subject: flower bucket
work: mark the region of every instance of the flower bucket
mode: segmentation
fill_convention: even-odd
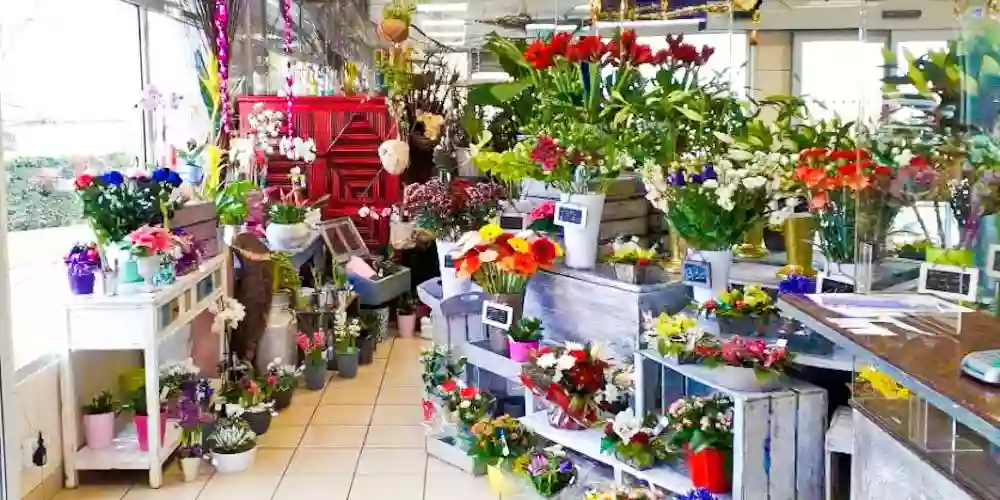
[[[327,372],[325,364],[310,364],[306,363],[304,370],[304,376],[306,388],[314,391],[323,390],[327,381]]]
[[[397,315],[397,333],[400,338],[411,338],[414,336],[416,329],[416,321],[417,317],[416,314],[403,315]]]
[[[571,268],[580,269],[591,269],[595,267],[598,253],[598,240],[605,201],[605,195],[592,193],[584,194],[570,194],[562,193],[561,202],[576,204],[586,209],[586,218],[584,227],[574,226],[564,226],[565,265]]]
[[[730,492],[732,488],[731,473],[731,458],[729,453],[715,449],[709,448],[698,452],[686,451],[686,455],[690,477],[694,488],[702,488],[714,494],[724,494]]]
[[[547,412],[549,422],[552,427],[567,430],[583,430],[587,427],[581,423],[576,419],[572,417],[559,406],[555,404],[552,404]]]
[[[509,306],[512,310],[511,325],[516,324],[520,319],[522,315],[524,300],[524,293],[516,294],[488,294],[489,301]],[[486,328],[491,351],[502,355],[507,356],[509,352],[508,337],[506,330],[497,327],[487,326]]]
[[[200,466],[203,458],[193,457],[189,457],[187,458],[180,458],[180,464],[183,475],[183,481],[186,483],[190,483],[196,481],[200,471]]]
[[[257,448],[255,447],[242,453],[230,454],[226,454],[213,452],[211,461],[217,472],[222,474],[242,472],[249,470],[252,466],[255,459]]]
[[[148,424],[148,417],[144,415],[133,415],[133,421],[135,428],[140,451],[148,451],[149,447]],[[165,434],[166,425],[167,425],[166,415],[161,413],[159,424],[159,432],[160,444],[162,445]]]
[[[68,275],[69,283],[71,292],[75,295],[93,295],[96,278],[94,272],[74,273],[71,270]]]
[[[294,393],[294,390],[290,389],[288,390],[279,390],[275,392],[273,396],[274,408],[277,411],[279,411],[289,407],[292,401]]]
[[[272,421],[272,415],[269,407],[265,409],[254,411],[244,411],[240,416],[241,419],[247,422],[252,431],[259,436],[265,434],[268,430]]]
[[[925,258],[926,262],[933,264],[949,265],[969,268],[974,267],[975,255],[971,249],[952,249],[934,248],[930,247],[926,249]]]
[[[464,293],[471,291],[472,287],[472,280],[459,278],[455,269],[450,265],[451,261],[450,254],[457,246],[456,242],[447,240],[437,239],[436,244],[438,255],[438,261],[441,275],[442,295],[442,300]]]
[[[115,433],[115,413],[110,413],[85,415],[83,420],[84,426],[86,443],[89,448],[95,450],[105,449],[111,446]]]
[[[308,227],[305,223],[285,224],[269,223],[265,230],[265,235],[269,248],[273,251],[295,251],[300,249],[305,245],[306,241],[309,237],[309,231]]]
[[[373,363],[374,359],[374,354],[376,346],[376,339],[372,335],[367,337],[358,339],[358,365],[368,365]]]
[[[719,297],[728,290],[729,286],[730,269],[733,261],[733,255],[731,250],[718,251],[692,250],[689,254],[688,260],[706,262],[710,265],[711,284],[711,288],[699,287],[693,287],[693,291],[694,299],[699,305],[709,300],[718,300]]]
[[[345,353],[336,353],[338,369],[338,377],[346,379],[352,379],[357,376],[359,361],[359,354],[357,349],[354,349]]]
[[[531,357],[531,352],[537,350],[539,347],[540,341],[519,342],[511,339],[509,341],[509,356],[511,360],[520,363],[524,363],[530,361]]]
[[[764,378],[758,378],[756,374],[752,368],[747,368],[722,365],[711,370],[711,375],[716,383],[731,390],[745,392],[767,392],[781,387],[785,381],[785,377],[772,374]]]
[[[615,263],[612,267],[615,279],[622,282],[630,284],[642,284],[646,282],[649,268],[649,265],[639,265]]]
[[[782,323],[777,316],[770,316],[766,318],[746,316],[742,317],[728,317],[724,316],[716,318],[719,329],[720,335],[727,336],[735,335],[743,337],[774,337],[778,335]]]

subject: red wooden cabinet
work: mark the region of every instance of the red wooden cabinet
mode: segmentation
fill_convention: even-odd
[[[322,209],[324,219],[347,215],[352,217],[359,232],[370,247],[387,245],[389,237],[389,220],[382,218],[376,220],[358,217],[357,212],[363,205],[380,209],[400,202],[402,194],[401,178],[382,172],[377,150],[384,140],[396,137],[396,126],[383,97],[312,96],[292,98],[294,133],[298,137],[314,139],[318,156],[312,166],[305,170],[308,180],[308,192],[311,200],[329,194],[330,198]],[[247,118],[256,103],[263,103],[265,108],[286,111],[286,99],[275,96],[247,96],[238,98],[237,105],[240,135],[249,131]],[[289,172],[296,163],[276,154],[269,158],[266,176],[268,186],[290,187]]]

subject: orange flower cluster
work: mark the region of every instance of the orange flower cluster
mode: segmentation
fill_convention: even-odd
[[[801,151],[798,164],[794,173],[796,181],[802,182],[809,191],[811,208],[815,210],[823,210],[829,202],[829,192],[838,189],[849,189],[855,191],[862,191],[885,180],[889,180],[892,175],[892,168],[875,163],[867,151],[860,149],[837,149],[814,148]]]
[[[559,245],[553,241],[530,231],[515,236],[502,231],[498,226],[490,224],[475,232],[466,233],[458,243],[458,249],[453,255],[455,269],[461,277],[471,277],[484,270],[484,266],[491,265],[501,272],[523,278],[529,278],[538,270],[550,267],[563,253]]]

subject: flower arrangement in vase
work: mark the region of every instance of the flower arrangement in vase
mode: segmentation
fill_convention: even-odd
[[[677,362],[681,364],[698,362],[707,357],[716,355],[718,351],[718,342],[699,327],[695,318],[683,314],[673,315],[664,312],[654,319],[651,314],[644,314],[644,338],[647,342],[655,347],[661,356],[675,358]]]
[[[78,243],[72,247],[69,253],[63,260],[66,265],[70,288],[74,295],[89,295],[93,293],[97,274],[101,269],[100,251],[95,243],[90,243],[85,245]]]
[[[563,450],[556,445],[542,450],[533,451],[518,458],[514,464],[514,472],[527,477],[541,497],[550,498],[558,494],[575,482],[577,474],[576,469]]]
[[[266,371],[266,375],[269,385],[273,386],[273,391],[272,396],[275,410],[281,410],[290,406],[293,398],[295,388],[297,387],[299,378],[302,374],[302,370],[292,365],[282,363],[282,359],[279,357],[267,364]]]
[[[730,398],[720,393],[709,397],[692,396],[675,400],[668,408],[666,419],[671,443],[676,447],[685,450],[690,475],[694,488],[703,488],[712,493],[727,493],[731,490],[733,434],[733,404]]]
[[[480,391],[474,387],[461,387],[456,380],[448,380],[439,386],[438,391],[443,397],[441,401],[442,411],[442,416],[446,423],[458,425],[464,431],[468,431],[471,427],[489,414],[495,406],[496,400],[492,395]]]
[[[611,265],[617,280],[632,284],[641,284],[647,280],[647,272],[655,262],[657,255],[656,245],[646,248],[640,245],[639,237],[623,237],[619,236],[611,243],[610,250],[604,257],[604,261]]]
[[[605,373],[611,366],[608,361],[601,357],[601,349],[596,345],[584,345],[573,343],[567,343],[562,347],[542,347],[533,361],[523,365],[521,380],[525,388],[548,401],[550,405],[548,412],[549,421],[554,427],[575,430],[581,430],[596,422],[600,413],[599,401],[603,399],[601,395],[606,389],[607,382]]]
[[[155,279],[159,273],[164,260],[168,257],[168,253],[173,247],[173,241],[170,232],[161,227],[152,227],[147,225],[139,228],[129,234],[130,252],[135,259],[137,272],[147,290],[156,288]]]
[[[333,328],[334,348],[336,353],[338,374],[341,378],[356,378],[359,360],[359,352],[357,348],[357,341],[362,329],[361,324],[358,318],[348,318],[346,311],[335,311],[334,316],[334,324]]]
[[[544,329],[540,319],[532,317],[522,317],[513,325],[508,332],[510,343],[510,358],[514,361],[521,363],[530,361],[531,353],[538,350]]]
[[[204,435],[204,427],[207,422],[211,422],[212,418],[210,411],[213,402],[214,390],[206,379],[186,379],[180,385],[180,397],[178,402],[179,422],[182,430],[181,441],[177,449],[185,482],[192,482],[196,480],[206,449]]]
[[[304,365],[303,372],[307,389],[315,391],[321,390],[325,387],[327,379],[326,366],[326,341],[324,331],[318,330],[311,335],[300,332],[297,338],[297,345],[303,353],[304,359]]]
[[[211,443],[212,455],[211,463],[215,466],[216,472],[225,474],[243,472],[251,468],[255,459],[257,447],[257,437],[246,421],[238,418],[225,418],[217,421],[212,434],[209,438]]]
[[[85,440],[88,447],[94,450],[106,449],[111,446],[115,433],[115,418],[119,405],[110,392],[102,391],[87,404],[83,406],[83,419]]]
[[[665,431],[668,423],[667,417],[658,417],[651,413],[639,419],[630,408],[618,413],[613,419],[606,422],[601,443],[601,453],[613,453],[617,459],[639,470],[650,469],[659,462],[669,460],[677,452],[673,448]]]
[[[532,447],[534,439],[533,433],[527,429],[515,418],[508,415],[501,415],[493,419],[483,418],[470,427],[471,438],[468,454],[478,462],[490,467],[509,468],[513,466],[513,460],[527,453]]]
[[[721,335],[737,335],[747,337],[776,335],[781,323],[777,319],[777,309],[774,305],[770,295],[758,285],[751,285],[741,289],[732,289],[720,295],[717,300],[710,300],[698,306],[698,312],[706,317],[715,316]]]

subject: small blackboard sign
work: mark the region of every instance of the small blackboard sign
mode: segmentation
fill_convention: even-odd
[[[490,301],[484,301],[482,308],[482,316],[481,320],[482,324],[506,330],[510,328],[513,322],[513,309],[507,304]]]
[[[1000,280],[1000,244],[991,244],[988,251],[986,272],[989,277],[995,279]]]
[[[582,227],[586,225],[587,219],[587,208],[580,205],[569,203],[561,202],[556,204],[555,211],[554,224],[566,227]]]
[[[502,230],[509,231],[519,232],[526,229],[526,217],[522,214],[503,214],[499,216],[499,224]]]
[[[819,275],[817,278],[817,289],[818,293],[855,293],[856,289],[854,282],[848,276],[828,275],[830,276]]]
[[[932,293],[939,296],[955,300],[975,301],[977,295],[979,272],[978,268],[967,268],[955,266],[925,263],[921,267],[920,281],[917,289],[921,293]]]
[[[454,267],[454,259],[450,252],[443,255],[443,265],[445,268],[449,268],[449,269]]]
[[[705,288],[712,288],[711,277],[711,264],[703,261],[685,260],[683,264],[682,274],[682,278],[683,283],[694,287]]]

